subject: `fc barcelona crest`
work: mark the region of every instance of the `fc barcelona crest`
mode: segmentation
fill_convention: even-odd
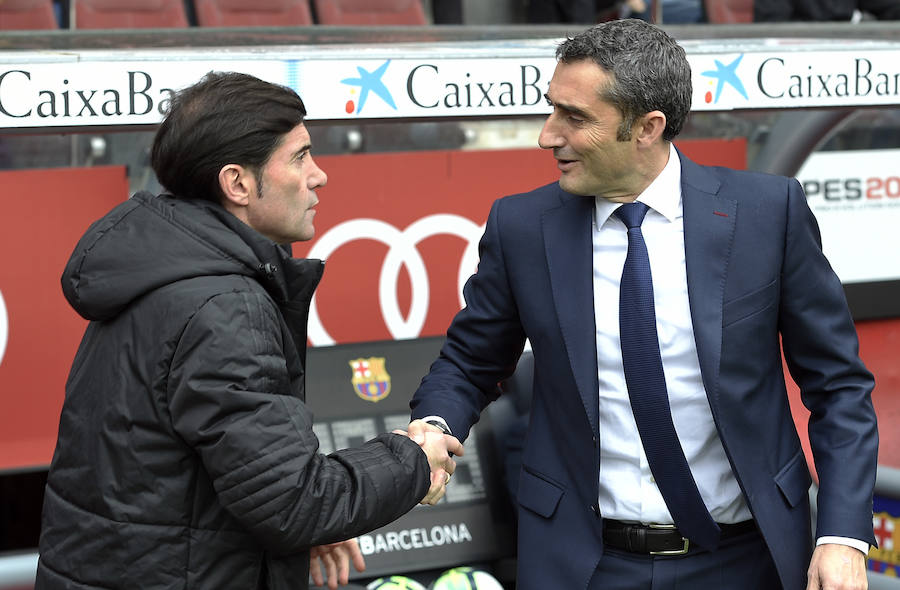
[[[875,512],[873,516],[873,529],[879,548],[871,548],[868,555],[868,569],[875,571],[896,579],[900,573],[900,519],[897,515],[900,502],[890,500],[882,503],[889,504],[890,511]]]
[[[368,358],[360,358],[349,361],[352,371],[352,383],[357,395],[366,401],[377,402],[389,395],[391,387],[391,379],[385,368],[385,357],[370,357]]]

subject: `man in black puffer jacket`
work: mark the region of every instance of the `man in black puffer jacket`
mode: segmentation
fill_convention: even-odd
[[[303,103],[294,91],[241,74],[211,74],[175,96],[153,144],[152,165],[168,194],[139,193],[93,224],[80,240],[64,272],[61,286],[72,307],[90,322],[71,369],[45,496],[36,588],[296,589],[307,588],[311,554],[324,557],[330,587],[346,582],[351,558],[359,568],[362,557],[352,538],[394,520],[417,504],[437,502],[455,466],[447,451],[462,454],[456,438],[430,434],[418,444],[401,433],[383,434],[359,447],[321,456],[304,395],[306,325],[309,302],[325,267],[323,261],[292,259],[289,243],[313,238],[316,191],[328,180],[312,159]],[[314,580],[321,584],[318,564],[313,568]]]

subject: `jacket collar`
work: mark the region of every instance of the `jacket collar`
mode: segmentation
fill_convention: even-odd
[[[270,294],[276,302],[304,301],[309,302],[324,272],[324,261],[312,259],[296,259],[292,257],[292,250],[290,246],[277,244],[264,236],[215,203],[208,203],[207,209],[236,234],[253,253],[255,260],[251,265],[254,269],[254,277]]]

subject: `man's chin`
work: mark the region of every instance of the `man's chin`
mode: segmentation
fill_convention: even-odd
[[[593,193],[588,191],[582,186],[572,180],[567,178],[565,174],[560,177],[559,182],[560,187],[565,191],[571,194],[581,196],[593,196]]]

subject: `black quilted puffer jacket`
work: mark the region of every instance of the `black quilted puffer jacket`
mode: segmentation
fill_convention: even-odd
[[[79,242],[61,278],[64,294],[78,313],[90,321],[70,373],[44,503],[36,588],[247,589],[294,590],[308,587],[309,547],[351,538],[392,521],[414,507],[430,486],[426,454],[406,437],[386,433],[356,448],[321,456],[304,396],[306,325],[309,303],[324,268],[322,261],[292,259],[287,249],[272,243],[215,204],[139,193],[93,224]]]

